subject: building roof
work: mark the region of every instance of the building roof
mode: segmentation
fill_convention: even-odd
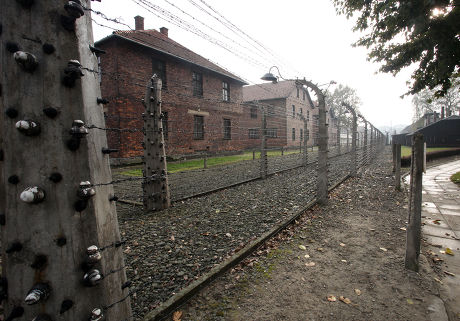
[[[178,43],[167,36],[156,30],[151,29],[149,30],[123,30],[115,31],[110,35],[96,42],[96,46],[104,42],[114,39],[114,40],[119,39],[125,40],[151,49],[183,61],[196,65],[214,72],[232,79],[244,85],[248,83],[235,75],[213,63]]]
[[[259,84],[248,86],[243,87],[243,101],[267,100],[285,98],[289,97],[296,87],[294,80],[290,80],[286,81],[281,81],[274,84],[272,83],[267,83]]]
[[[295,80],[289,80],[285,81],[280,81],[276,83],[267,83],[259,84],[248,86],[243,87],[243,101],[249,102],[257,100],[261,101],[265,100],[278,99],[284,99],[289,97],[296,90],[297,86]],[[308,91],[306,89],[307,100],[313,108],[314,106]]]
[[[422,131],[422,130],[430,127],[434,125],[438,125],[442,122],[452,121],[455,120],[459,120],[460,118],[460,116],[455,115],[451,115],[451,116],[441,119],[426,126],[413,131],[412,133],[407,133],[410,135],[414,134],[416,132]]]

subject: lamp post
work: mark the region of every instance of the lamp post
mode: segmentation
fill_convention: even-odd
[[[312,82],[305,79],[286,79],[282,77],[277,66],[272,66],[269,70],[261,79],[267,81],[272,81],[275,85],[278,81],[278,77],[274,76],[271,72],[273,68],[276,68],[280,77],[284,80],[293,80],[296,84],[308,87],[314,91],[318,99],[318,118],[319,122],[318,127],[318,143],[317,180],[317,193],[316,197],[319,204],[324,204],[327,202],[328,186],[327,164],[328,152],[327,148],[328,138],[326,119],[325,96],[318,86],[329,84],[328,85],[336,84],[335,80],[325,84],[317,85]]]

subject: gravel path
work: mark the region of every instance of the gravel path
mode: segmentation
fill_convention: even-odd
[[[396,191],[391,171],[391,148],[387,148],[384,156],[362,171],[362,176],[347,181],[331,193],[329,203],[323,207],[316,206],[302,215],[297,221],[230,272],[225,274],[180,309],[182,321],[195,320],[261,320],[331,320],[398,320],[441,320],[433,314],[436,302],[442,305],[434,275],[425,256],[420,256],[421,268],[419,274],[404,270],[405,224],[407,217],[407,193]]]
[[[134,314],[137,319],[163,302],[246,244],[297,211],[314,197],[316,185],[316,172],[314,164],[270,176],[265,180],[258,180],[201,197],[177,202],[170,209],[158,212],[144,214],[141,207],[118,204],[117,208],[122,236],[127,242],[125,249],[128,277],[139,290],[132,300]],[[329,182],[331,186],[348,173],[348,154],[330,158]],[[223,171],[206,171],[206,178],[211,185],[213,181],[226,180]],[[127,191],[137,189],[135,182],[126,182],[124,185]],[[180,181],[172,178],[170,182],[177,185]],[[120,193],[119,186],[116,186],[118,196]]]

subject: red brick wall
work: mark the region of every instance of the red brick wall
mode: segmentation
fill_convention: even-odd
[[[108,52],[101,56],[102,81],[101,86],[103,98],[109,98],[110,102],[105,108],[107,128],[137,129],[141,130],[143,123],[141,115],[144,110],[141,100],[144,96],[147,83],[152,75],[152,57],[162,60],[166,63],[166,71],[167,89],[162,91],[162,111],[168,112],[168,138],[166,142],[167,155],[179,155],[193,153],[197,150],[202,150],[209,146],[210,152],[237,151],[260,146],[260,139],[249,139],[248,128],[260,127],[260,114],[257,119],[250,118],[250,108],[241,104],[242,96],[242,89],[241,84],[229,78],[140,46],[120,39],[110,39],[98,45]],[[115,158],[126,158],[142,156],[143,151],[141,144],[143,137],[142,131],[132,132],[108,131],[109,148],[117,148],[120,152],[110,155]],[[205,127],[204,140],[193,140],[193,127],[194,113],[207,113],[204,117]],[[194,97],[192,89],[192,71],[203,73],[203,97]],[[224,139],[223,126],[223,118],[231,120],[232,139],[228,140]],[[230,102],[222,102],[222,80],[230,83]]]

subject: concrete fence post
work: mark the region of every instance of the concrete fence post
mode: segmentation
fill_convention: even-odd
[[[126,281],[122,250],[119,230],[110,168],[103,110],[97,99],[101,97],[97,57],[89,48],[93,43],[90,12],[91,0],[69,1],[42,0],[38,1],[0,1],[1,36],[0,47],[0,103],[1,171],[0,193],[2,280],[2,297],[5,320],[52,320],[56,321],[85,320],[105,314],[105,320],[122,320],[131,317],[129,294],[129,288],[122,288]]]
[[[303,132],[304,154],[304,165],[307,166],[308,164],[308,152],[307,148],[309,136],[308,133],[308,122],[306,118],[303,119],[304,127]]]
[[[317,200],[320,204],[324,204],[327,202],[328,188],[328,133],[326,121],[326,111],[324,99],[324,95],[320,92],[321,93],[318,98],[319,103],[318,106],[319,119],[318,130],[319,137],[318,138],[318,145],[317,178]]]
[[[409,215],[407,231],[405,265],[406,268],[417,272],[419,269],[419,260],[421,237],[421,215],[422,193],[423,168],[424,154],[424,147],[423,134],[417,133],[412,136],[412,147],[409,198]]]
[[[260,167],[260,175],[262,179],[266,179],[267,175],[268,168],[267,149],[267,139],[266,135],[267,135],[266,131],[267,127],[266,112],[265,107],[261,105],[260,107],[261,111],[261,135],[262,133],[261,140],[261,146]]]
[[[337,121],[337,135],[336,139],[337,149],[337,155],[340,155],[341,153],[341,143],[340,138],[341,128],[341,124],[340,117]]]
[[[342,103],[342,104],[352,115],[352,148],[350,158],[350,176],[355,177],[357,174],[357,150],[356,145],[358,132],[357,134],[357,115],[355,110],[350,105],[346,103]],[[348,144],[348,128],[347,130],[347,146]]]
[[[368,155],[369,153],[368,148],[369,150],[368,143],[368,123],[364,118],[365,126],[363,144],[363,150],[364,160],[363,164],[365,165],[368,164]]]
[[[145,133],[144,138],[144,172],[145,180],[143,183],[143,199],[145,212],[169,208],[171,204],[167,173],[167,165],[165,151],[164,136],[162,127],[161,96],[162,81],[157,75],[153,75],[147,85],[144,102],[146,109],[144,116],[144,129]]]
[[[399,144],[395,144],[395,186],[397,191],[401,190],[401,145]]]

